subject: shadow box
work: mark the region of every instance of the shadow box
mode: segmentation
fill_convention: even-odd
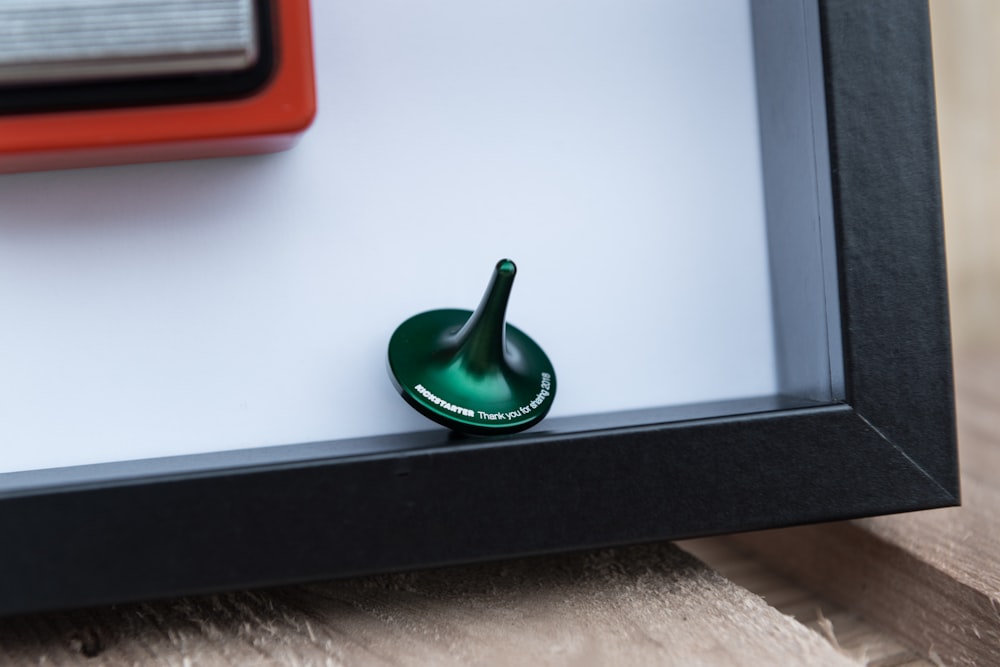
[[[319,113],[297,148],[276,155],[17,174],[0,178],[0,614],[25,613],[835,520],[958,504],[959,497],[929,22],[926,3],[853,0],[766,0],[557,3],[386,0],[378,3],[312,3]],[[396,325],[424,309],[475,306],[498,258],[519,264],[507,316],[545,348],[560,380],[550,416],[529,431],[498,437],[458,436],[411,411],[386,377],[386,345]]]

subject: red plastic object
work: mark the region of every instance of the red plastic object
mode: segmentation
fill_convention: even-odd
[[[281,151],[292,147],[311,123],[316,110],[309,0],[275,0],[272,7],[275,36],[276,65],[273,76],[259,91],[248,97],[235,100],[100,110],[59,112],[0,116],[0,173],[7,173],[143,162],[242,155]]]

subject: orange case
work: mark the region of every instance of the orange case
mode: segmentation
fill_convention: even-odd
[[[276,63],[270,80],[250,97],[234,100],[141,107],[0,116],[0,173],[7,173],[143,162],[242,155],[280,151],[292,147],[312,121],[316,111],[309,0],[275,0],[273,6]]]

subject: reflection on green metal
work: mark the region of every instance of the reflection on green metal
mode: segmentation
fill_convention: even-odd
[[[408,403],[425,416],[456,431],[469,434],[488,435],[516,432],[537,424],[550,409],[556,390],[555,372],[547,356],[531,338],[505,321],[506,309],[516,271],[515,263],[505,258],[498,262],[483,298],[476,311],[448,309],[423,312],[403,322],[391,337],[388,350],[389,375],[394,385]]]

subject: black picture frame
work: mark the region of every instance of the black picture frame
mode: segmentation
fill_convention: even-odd
[[[958,504],[959,489],[928,10],[921,0],[875,3],[864,0],[753,0],[753,14],[781,393],[777,396],[547,421],[531,432],[493,439],[459,437],[440,431],[0,475],[0,614],[13,614],[666,539],[672,539],[873,515]]]

